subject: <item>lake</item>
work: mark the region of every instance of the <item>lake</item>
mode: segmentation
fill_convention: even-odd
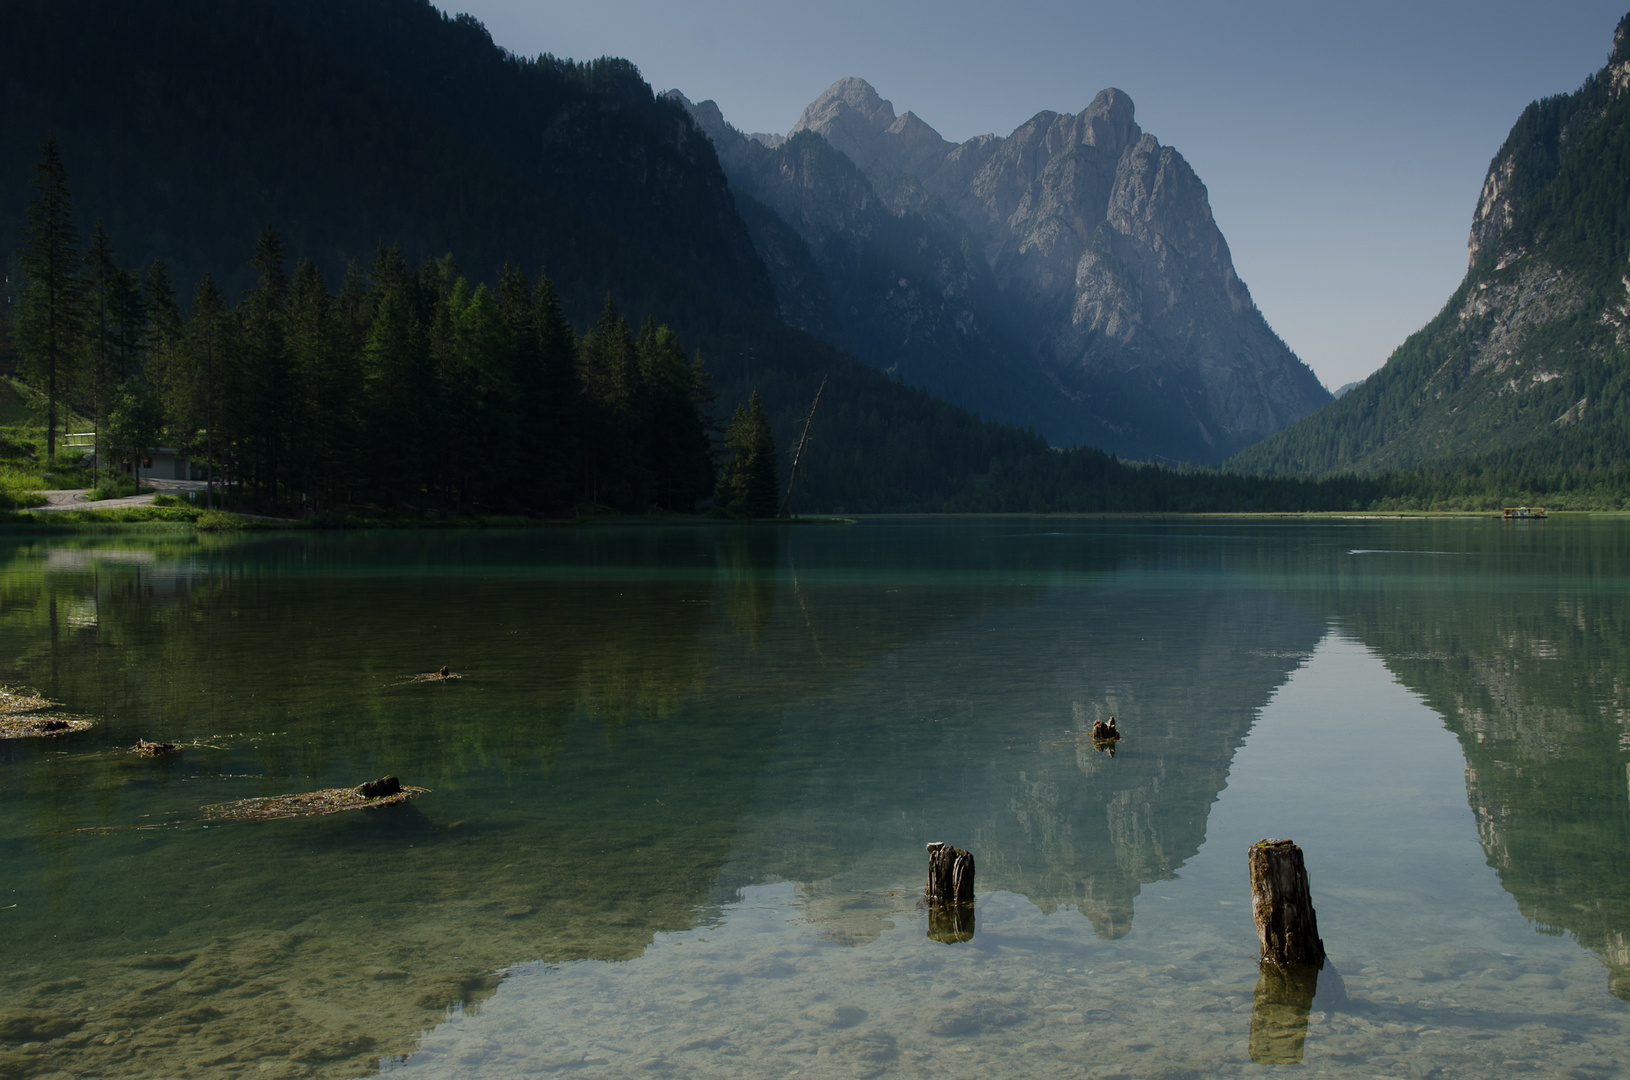
[[[494,1077],[1169,1077],[1259,1075],[1298,1061],[1309,1076],[1624,1076],[1630,1054],[1630,523],[1620,521],[883,518],[852,525],[616,527],[359,533],[0,535],[0,678],[98,721],[89,731],[0,744],[0,1077]],[[1245,849],[1266,836],[1301,844],[1329,960],[1310,1006],[1259,983]],[[389,773],[430,791],[401,807],[292,820],[222,821],[204,806],[354,784]],[[978,865],[973,924],[949,934],[920,905],[930,840],[971,849]],[[1112,757],[1086,733],[1111,715],[1125,734]],[[176,755],[129,755],[138,737],[184,744]],[[460,679],[414,681],[446,664]]]

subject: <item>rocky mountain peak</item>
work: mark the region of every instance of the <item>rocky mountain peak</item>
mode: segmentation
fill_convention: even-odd
[[[851,118],[857,119],[866,127],[877,132],[884,131],[895,122],[896,116],[891,102],[881,98],[873,86],[863,79],[856,77],[846,77],[835,82],[808,106],[789,134],[808,128],[818,130],[837,124],[847,125]]]
[[[847,156],[866,174],[876,177],[902,173],[919,176],[935,171],[953,147],[940,134],[910,111],[896,117],[892,103],[880,97],[866,80],[851,77],[839,80],[806,108],[789,135],[806,130],[815,132]]]
[[[1233,268],[1228,247],[1213,219],[1205,186],[1182,156],[1139,129],[1131,97],[1118,88],[1104,88],[1077,114],[1042,111],[1004,137],[984,135],[955,146],[912,112],[899,113],[863,78],[838,80],[806,108],[783,145],[745,139],[704,103],[690,110],[716,144],[731,182],[783,219],[817,268],[845,337],[871,362],[1006,419],[1029,423],[1042,416],[1061,442],[1089,441],[1135,455],[1212,461],[1299,418],[1329,399],[1322,385],[1269,328]],[[797,262],[760,229],[766,260],[791,271]],[[778,285],[784,311],[803,310],[789,300],[798,290]]]
[[[1140,133],[1134,118],[1135,109],[1132,100],[1125,92],[1115,88],[1106,88],[1098,93],[1080,116],[1083,132],[1083,144],[1119,149],[1137,140]]]

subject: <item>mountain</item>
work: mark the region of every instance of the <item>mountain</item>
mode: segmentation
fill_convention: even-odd
[[[480,278],[490,278],[506,259],[533,273],[546,264],[581,319],[593,318],[608,289],[637,311],[730,302],[752,311],[774,312],[773,292],[708,143],[672,104],[658,99],[627,60],[588,62],[511,56],[471,16],[447,17],[425,0],[337,0],[333,2],[228,0],[17,0],[6,5],[6,34],[0,37],[0,253],[16,246],[39,144],[52,132],[62,146],[82,231],[101,218],[123,254],[141,265],[158,256],[187,289],[207,270],[235,292],[253,281],[247,256],[262,223],[275,223],[292,255],[310,258],[335,282],[351,260],[369,264],[379,243],[400,243],[410,262],[453,252]]]
[[[783,316],[853,349],[861,358],[988,415],[1034,424],[1056,443],[1090,443],[1135,456],[1212,462],[1303,417],[1331,399],[1313,374],[1272,331],[1234,271],[1226,242],[1211,215],[1206,188],[1179,153],[1140,130],[1127,94],[1105,89],[1080,114],[1040,113],[1005,138],[990,134],[953,145],[910,111],[900,115],[864,80],[849,77],[834,84],[807,108],[786,139],[772,145],[734,130],[712,101],[693,104],[671,91],[713,139],[733,188],[775,212],[807,249],[783,258],[788,238],[755,229],[754,240],[769,267]],[[808,290],[810,263],[821,270],[820,293]],[[803,267],[796,280],[780,268]]]
[[[1630,277],[1624,269],[1630,249],[1630,206],[1623,195],[1630,164],[1630,52],[1628,15],[1616,28],[1609,62],[1574,92],[1534,102],[1522,113],[1490,165],[1473,213],[1465,279],[1437,316],[1400,346],[1381,370],[1327,408],[1236,456],[1229,466],[1245,472],[1318,475],[1347,470],[1371,471],[1420,466],[1507,470],[1512,476],[1565,473],[1577,477],[1620,468],[1630,459],[1630,387],[1626,380],[1630,322]]]
[[[793,261],[804,256],[797,234],[731,191],[712,144],[674,102],[658,98],[629,61],[517,57],[497,45],[476,19],[445,16],[425,0],[12,0],[0,39],[0,264],[12,267],[42,141],[56,135],[83,237],[104,222],[121,266],[140,270],[163,258],[185,308],[206,271],[233,300],[258,277],[249,264],[258,231],[269,222],[282,236],[290,265],[309,258],[335,286],[351,265],[370,267],[379,245],[399,244],[410,264],[452,253],[473,282],[493,283],[503,262],[553,277],[567,315],[580,331],[592,325],[609,295],[636,326],[649,317],[672,326],[687,351],[702,350],[724,415],[759,390],[781,447],[794,443],[823,379],[828,381],[792,507],[803,510],[1048,509],[1071,484],[1088,485],[1089,506],[1113,498],[1100,483],[1108,458],[1089,451],[1070,466],[1032,434],[990,423],[877,372],[781,321],[773,281],[751,233],[781,236]],[[1149,475],[1121,470],[1111,486],[1149,488]],[[7,304],[0,302],[0,367],[8,359]]]

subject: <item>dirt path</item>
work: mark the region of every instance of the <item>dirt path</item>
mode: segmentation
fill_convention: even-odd
[[[151,493],[114,499],[92,500],[88,498],[90,489],[62,489],[38,492],[47,499],[46,505],[32,508],[37,511],[46,512],[81,510],[98,510],[147,505],[152,503],[156,493]]]

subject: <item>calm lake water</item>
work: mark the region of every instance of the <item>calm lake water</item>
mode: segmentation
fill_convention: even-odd
[[[1293,520],[875,519],[851,526],[622,528],[252,536],[0,536],[0,677],[100,720],[86,733],[0,743],[0,1080],[16,1077],[783,1077],[1211,1077],[1273,1072],[1362,1077],[1624,1076],[1630,1061],[1630,522]],[[1259,987],[1245,848],[1270,835],[1301,843],[1330,960],[1309,1009]],[[432,792],[393,809],[266,823],[210,820],[204,805],[357,783],[387,772]],[[919,901],[930,840],[971,848],[979,861],[973,937],[936,941]],[[1097,752],[1086,730],[1113,714],[1126,734],[1114,756]],[[139,737],[187,744],[180,754],[151,760],[122,752]],[[442,684],[409,681],[446,663],[463,678]]]

